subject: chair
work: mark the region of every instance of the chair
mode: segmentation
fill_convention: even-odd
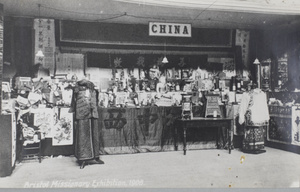
[[[22,143],[22,149],[20,163],[24,158],[25,157],[27,159],[33,159],[37,157],[39,159],[39,163],[41,163],[41,136],[40,132],[35,131],[33,136],[34,137],[29,139],[26,135],[27,134],[26,132],[27,130],[23,128],[22,133],[23,142]]]

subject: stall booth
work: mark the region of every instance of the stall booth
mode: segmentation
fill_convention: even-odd
[[[243,93],[248,90],[248,83],[257,82],[262,90],[268,93],[270,116],[270,124],[265,130],[269,145],[276,143],[299,146],[299,141],[298,94],[289,94],[291,99],[281,103],[285,96],[280,96],[288,82],[287,71],[287,58],[274,58],[259,63],[256,69],[250,60],[250,31],[245,30],[194,28],[189,24],[176,24],[151,22],[147,25],[139,25],[99,23],[46,19],[33,19],[35,31],[35,54],[41,49],[45,55],[35,55],[31,75],[19,75],[2,82],[2,106],[0,143],[8,147],[1,148],[6,159],[0,163],[5,175],[10,175],[16,162],[24,161],[30,158],[37,158],[41,164],[44,156],[74,155],[74,149],[76,121],[72,108],[75,84],[81,80],[89,81],[97,92],[98,130],[100,134],[100,155],[182,150],[201,149],[223,148],[229,151],[241,147],[243,135],[243,127],[238,123],[239,107]],[[216,127],[210,125],[199,129],[178,126],[177,122],[195,121],[201,119],[225,120],[221,123],[211,122]],[[159,34],[155,27],[162,25],[173,27],[179,32],[169,35]],[[273,80],[273,63],[277,63],[279,70],[277,79]],[[40,28],[44,29],[41,37]]]

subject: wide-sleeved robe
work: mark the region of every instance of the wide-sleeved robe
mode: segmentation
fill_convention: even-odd
[[[72,106],[72,110],[75,111],[75,123],[76,131],[75,129],[76,134],[75,145],[75,155],[77,159],[82,161],[87,160],[93,159],[99,157],[99,134],[98,123],[97,98],[97,94],[95,89],[94,91],[94,84],[91,82],[86,80],[82,80],[77,82],[73,92]]]
[[[264,148],[264,127],[268,124],[269,118],[269,114],[266,94],[260,89],[256,88],[244,93],[243,94],[239,110],[239,123],[241,124],[245,123],[244,137],[243,142],[243,150],[247,151],[251,151],[260,150]]]

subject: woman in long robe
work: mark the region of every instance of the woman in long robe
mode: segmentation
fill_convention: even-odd
[[[239,110],[239,123],[244,125],[244,135],[242,149],[245,152],[255,153],[264,152],[264,138],[265,132],[264,128],[268,125],[269,119],[269,114],[266,94],[254,84],[251,90],[247,92],[244,92],[242,98]]]

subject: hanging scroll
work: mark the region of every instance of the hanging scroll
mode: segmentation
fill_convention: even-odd
[[[236,32],[236,45],[242,47],[242,61],[243,65],[247,70],[248,66],[249,49],[249,41],[250,33],[249,31],[241,30],[237,29]]]
[[[44,53],[44,57],[41,57],[35,56],[35,64],[40,63],[42,64],[44,68],[48,68],[51,74],[55,73],[54,72],[55,60],[55,37],[54,20],[52,19],[34,19],[35,39],[35,54],[40,50]]]

